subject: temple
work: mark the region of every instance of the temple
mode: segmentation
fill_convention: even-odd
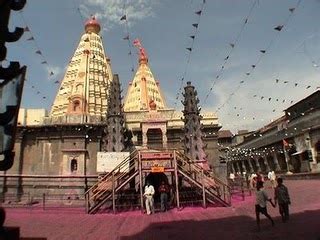
[[[138,52],[138,67],[129,84],[124,102],[122,100],[119,75],[112,73],[110,60],[105,53],[102,40],[99,34],[101,26],[93,16],[85,24],[83,34],[80,38],[80,42],[69,63],[48,116],[43,117],[45,112],[39,111],[37,120],[31,110],[21,110],[15,146],[15,158],[13,167],[4,174],[0,183],[3,200],[13,196],[16,202],[26,201],[31,196],[34,201],[46,195],[46,199],[62,196],[60,201],[71,200],[86,204],[88,214],[107,209],[106,204],[111,201],[113,210],[122,202],[139,205],[143,210],[141,190],[146,180],[151,180],[156,187],[164,179],[176,189],[176,206],[199,200],[203,206],[210,203],[226,206],[230,205],[228,187],[217,177],[226,175],[219,162],[217,140],[220,127],[216,114],[208,112],[200,113],[199,102],[195,88],[189,81],[184,88],[183,112],[167,107],[160,85],[160,81],[156,80],[149,64],[149,57],[140,40],[136,39],[134,43]],[[130,193],[132,200],[122,198],[124,193]]]
[[[63,121],[74,118],[74,122],[90,122],[90,116],[93,120],[96,118],[100,120],[104,117],[107,109],[108,87],[113,78],[110,61],[104,51],[101,36],[99,35],[100,29],[100,25],[94,17],[85,23],[85,33],[81,36],[79,44],[73,56],[70,61],[60,87],[57,94],[51,110],[50,116],[55,122],[60,118],[65,118]]]

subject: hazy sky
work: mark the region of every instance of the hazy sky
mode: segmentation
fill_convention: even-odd
[[[120,18],[126,10],[131,39],[139,38],[148,53],[150,66],[154,75],[159,81],[169,107],[182,108],[181,102],[175,99],[181,83],[185,84],[190,80],[197,90],[202,111],[217,112],[220,123],[224,129],[248,129],[252,130],[262,126],[282,115],[284,109],[312,93],[319,87],[320,59],[320,28],[319,24],[320,0],[207,0],[203,6],[203,0],[72,0],[59,1],[39,0],[29,0],[22,13],[12,12],[10,26],[27,26],[31,29],[16,43],[8,44],[8,60],[17,60],[28,66],[26,83],[24,89],[22,107],[29,108],[45,108],[50,109],[59,85],[54,82],[62,79],[67,65],[77,46],[84,30],[83,21],[91,14],[96,15],[103,28],[102,34],[105,50],[111,61],[113,73],[118,73],[125,93],[129,82],[133,77],[132,68],[132,57],[135,69],[137,62],[136,50],[132,48],[133,54],[130,58],[128,42],[122,39],[126,36],[126,26]],[[186,48],[192,47],[192,39],[188,36],[196,34],[191,54]],[[194,13],[202,8],[201,16]],[[281,32],[273,29],[282,25]],[[199,23],[197,30],[192,24]],[[52,70],[54,75],[48,76]],[[32,37],[36,40],[27,41]],[[39,49],[42,55],[36,53]],[[49,64],[40,64],[45,61]],[[181,81],[182,76],[186,77]]]

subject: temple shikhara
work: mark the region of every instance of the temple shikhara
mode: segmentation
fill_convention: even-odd
[[[147,180],[152,182],[156,190],[162,180],[172,185],[174,200],[173,204],[178,207],[196,202],[204,206],[209,204],[230,206],[230,193],[227,185],[219,177],[221,170],[219,163],[217,139],[220,127],[216,114],[207,112],[200,113],[199,102],[195,88],[191,82],[187,82],[183,94],[183,111],[178,111],[166,105],[165,96],[161,89],[161,80],[156,79],[149,62],[149,56],[138,38],[133,43],[138,53],[138,66],[124,96],[121,95],[121,76],[113,73],[110,59],[105,50],[102,39],[99,34],[101,27],[99,22],[93,17],[85,23],[83,35],[66,69],[49,114],[42,110],[20,109],[15,147],[15,158],[13,167],[5,173],[1,183],[3,198],[14,196],[17,202],[31,200],[37,202],[45,195],[48,202],[51,198],[63,203],[85,204],[88,214],[111,209],[115,211],[120,206],[137,206],[144,210],[142,195],[143,187]]]

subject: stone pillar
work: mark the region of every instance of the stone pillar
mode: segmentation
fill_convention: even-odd
[[[232,161],[230,161],[229,164],[230,168],[230,172],[235,173],[236,172]]]
[[[272,155],[273,155],[273,160],[275,165],[275,169],[276,173],[277,171],[281,171],[281,170],[278,159],[277,160],[277,155],[275,151],[274,151]]]
[[[270,167],[267,159],[267,156],[264,156],[263,159],[264,159],[264,163],[266,167],[266,172],[269,172],[270,171]]]
[[[247,159],[246,161],[248,162],[249,169],[249,173],[254,172],[254,169],[251,162],[251,159]]]
[[[143,147],[147,147],[147,133],[143,131],[142,134],[142,143]]]
[[[237,173],[239,168],[237,164],[237,161],[233,161],[233,165],[234,167],[235,173]]]
[[[241,175],[243,170],[242,161],[241,160],[236,161],[238,162],[239,170],[239,171]]]
[[[261,170],[260,164],[259,163],[258,158],[254,157],[256,158],[254,158],[257,169],[258,172],[262,171]]]
[[[162,128],[161,127],[162,135],[163,148],[167,148],[167,134],[166,136],[167,132],[166,129]]]

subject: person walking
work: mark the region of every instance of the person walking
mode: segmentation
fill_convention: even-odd
[[[168,195],[170,190],[168,184],[165,183],[165,181],[162,181],[159,187],[160,196],[161,206],[161,211],[165,212],[166,211],[168,210]]]
[[[268,214],[267,209],[267,201],[268,201],[273,205],[271,206],[275,207],[271,199],[266,192],[263,187],[263,183],[262,181],[258,181],[257,183],[256,200],[255,208],[257,227],[258,225],[258,231],[260,231],[260,213],[261,213],[267,217],[271,222],[272,226],[274,226],[274,222],[270,215]]]
[[[285,222],[288,220],[289,220],[289,206],[291,203],[289,193],[287,188],[283,183],[283,179],[279,177],[277,180],[278,185],[277,186],[275,189],[274,199],[275,203],[276,206],[278,202],[279,208],[279,212],[282,218],[282,221]]]
[[[142,194],[146,197],[145,202],[147,213],[149,216],[152,213],[154,213],[154,201],[153,197],[155,192],[154,187],[150,184],[149,180],[146,184],[144,194]]]

